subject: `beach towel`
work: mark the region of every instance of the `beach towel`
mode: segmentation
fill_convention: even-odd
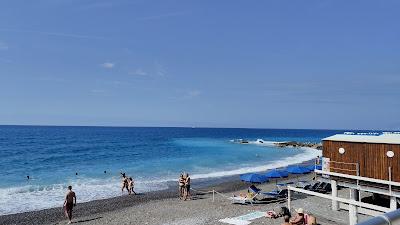
[[[227,218],[219,220],[221,222],[236,225],[247,225],[251,223],[250,219],[251,220],[257,219],[265,216],[265,212],[257,211],[244,215],[232,218]]]
[[[230,218],[226,218],[224,219],[220,219],[219,221],[221,222],[230,224],[235,225],[247,225],[251,223],[250,221],[241,220]]]

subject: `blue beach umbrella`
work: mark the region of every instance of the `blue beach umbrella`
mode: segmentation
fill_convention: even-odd
[[[252,173],[248,174],[244,174],[240,175],[240,179],[243,181],[253,183],[263,183],[268,181],[268,178],[266,176],[258,174]]]
[[[268,178],[281,178],[288,177],[288,172],[283,170],[280,170],[274,169],[269,171],[264,175]]]
[[[287,170],[289,173],[294,174],[303,174],[310,173],[310,170],[308,168],[301,166],[290,166],[292,167],[288,167]]]

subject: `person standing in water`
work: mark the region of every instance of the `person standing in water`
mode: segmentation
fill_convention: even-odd
[[[121,190],[122,194],[125,188],[127,189],[128,193],[130,193],[128,185],[128,179],[125,174],[126,173],[121,173],[122,179],[122,183],[121,187],[122,186]]]
[[[136,192],[134,190],[134,181],[132,177],[131,176],[128,180],[128,193],[131,194],[133,192],[136,196]]]
[[[65,214],[69,221],[68,224],[71,224],[72,222],[72,211],[74,206],[76,206],[76,197],[75,192],[72,191],[72,186],[68,186],[68,191],[67,191],[64,203]]]

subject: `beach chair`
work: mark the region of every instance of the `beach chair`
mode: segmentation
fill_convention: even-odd
[[[232,204],[251,204],[251,205],[255,203],[257,203],[257,202],[256,198],[258,194],[256,194],[251,197],[245,196],[247,197],[239,196],[234,196],[229,198],[232,202]]]
[[[286,198],[288,193],[288,190],[286,189],[282,189],[284,190],[275,190],[268,192],[262,192],[263,195],[265,195],[276,198]]]
[[[315,184],[313,185],[308,189],[311,191],[316,191],[321,184],[321,182],[316,182],[317,183],[313,183]]]
[[[296,187],[299,188],[305,189],[305,187],[310,187],[311,185],[309,181],[305,180],[301,180],[296,183]]]
[[[331,190],[331,185],[332,184],[328,183],[323,182],[323,183],[316,191],[320,193],[325,193],[323,194],[330,192],[331,192],[332,188]]]

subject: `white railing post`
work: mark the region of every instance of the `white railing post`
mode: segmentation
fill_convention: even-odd
[[[214,202],[215,198],[215,190],[213,188],[212,193],[212,202]]]
[[[352,225],[356,225],[358,221],[357,214],[357,207],[355,205],[349,204],[349,224]]]
[[[288,192],[287,196],[288,200],[287,203],[288,201],[288,208],[290,212],[291,210],[291,190],[289,185],[288,188]]]
[[[331,180],[332,196],[333,197],[338,197],[337,188],[337,181],[335,180]],[[336,211],[339,210],[338,203],[338,201],[334,199],[332,199],[332,210]]]

